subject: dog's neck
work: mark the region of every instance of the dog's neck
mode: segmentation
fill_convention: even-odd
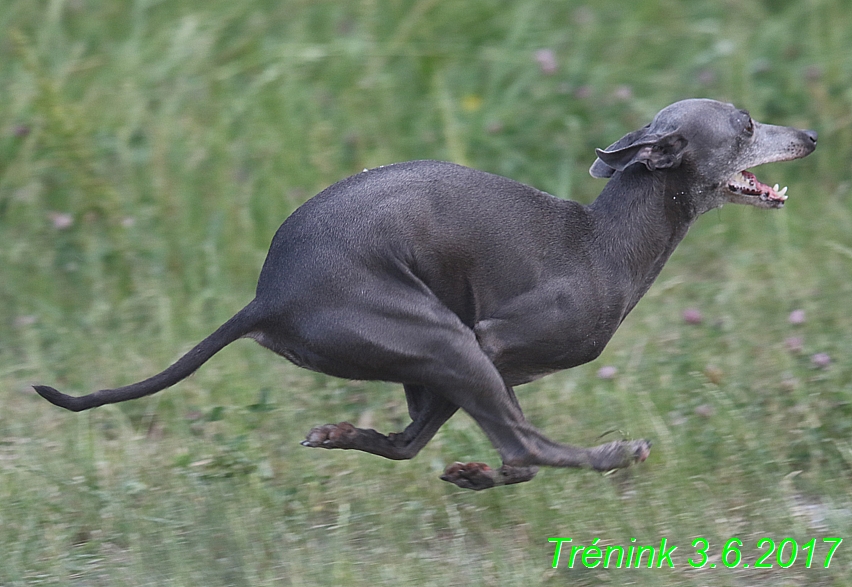
[[[697,216],[692,204],[690,174],[686,169],[650,173],[639,165],[615,174],[598,197],[589,207],[595,222],[595,239],[601,259],[613,274],[615,284],[624,296],[625,309],[628,313],[647,291]]]

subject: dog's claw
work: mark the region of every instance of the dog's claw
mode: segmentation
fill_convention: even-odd
[[[337,424],[327,424],[313,428],[307,435],[305,440],[300,443],[302,446],[316,448],[348,448],[350,445],[350,440],[357,435],[358,429],[348,422],[344,422]]]
[[[444,473],[440,478],[445,481],[449,482],[466,489],[479,490],[490,488],[495,485],[496,472],[486,464],[473,462],[467,463],[455,462],[447,467]]]
[[[652,442],[645,440],[640,440],[635,443],[636,445],[634,453],[635,457],[635,462],[644,462],[650,455],[650,450],[652,446]]]
[[[523,467],[504,465],[497,470],[493,469],[486,464],[477,462],[467,463],[455,462],[447,467],[441,479],[466,489],[479,490],[485,489],[500,485],[507,485],[530,481],[538,473],[538,467],[533,466]]]
[[[590,463],[592,469],[603,472],[607,472],[627,467],[646,460],[650,454],[651,442],[643,439],[638,440],[620,440],[601,445],[590,449],[591,454]]]

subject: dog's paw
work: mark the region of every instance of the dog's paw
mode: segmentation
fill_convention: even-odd
[[[328,424],[320,426],[314,428],[307,434],[306,439],[301,442],[302,446],[310,447],[329,448],[346,448],[350,446],[352,439],[358,434],[358,428],[347,422],[343,422],[338,424]]]
[[[650,454],[652,443],[647,440],[641,439],[633,442],[633,448],[634,462],[642,462],[646,460]]]
[[[634,464],[645,461],[650,454],[651,442],[643,439],[638,440],[619,440],[595,447],[591,449],[591,468],[597,471],[606,472],[629,467]]]
[[[440,478],[445,481],[452,483],[462,488],[477,490],[487,489],[495,486],[496,472],[484,463],[463,463],[457,462],[450,465],[446,468],[444,473]]]

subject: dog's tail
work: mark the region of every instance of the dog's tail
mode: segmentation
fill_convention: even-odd
[[[264,314],[255,299],[173,364],[160,373],[142,381],[122,387],[97,391],[88,395],[77,397],[66,395],[49,386],[35,385],[34,388],[43,398],[56,405],[71,411],[77,412],[112,403],[116,403],[139,398],[156,393],[179,382],[189,376],[214,355],[229,344],[251,332],[262,318]]]

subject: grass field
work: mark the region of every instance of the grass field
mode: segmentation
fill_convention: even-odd
[[[0,0],[0,585],[204,585],[534,585],[845,586],[852,575],[852,356],[852,2],[842,0],[687,2],[435,0]],[[499,461],[486,438],[468,416],[457,414],[415,460],[401,463],[349,452],[307,450],[298,444],[312,425],[347,420],[388,432],[406,425],[403,391],[396,385],[335,380],[301,370],[247,340],[231,345],[180,386],[146,399],[74,415],[52,407],[33,394],[33,382],[78,394],[137,381],[161,370],[252,298],[257,275],[274,230],[299,204],[328,184],[367,167],[423,157],[451,160],[525,181],[556,195],[590,203],[604,184],[586,173],[595,153],[677,99],[700,96],[732,101],[762,121],[816,129],[821,145],[809,159],[761,168],[759,177],[789,186],[790,199],[782,212],[730,206],[702,217],[599,360],[518,389],[528,419],[559,441],[590,445],[607,429],[655,441],[650,460],[610,477],[582,471],[544,470],[533,482],[474,494],[439,481],[440,471],[453,460]],[[552,536],[585,545],[676,544],[672,568],[568,568],[568,548],[554,570]],[[759,539],[797,540],[799,556],[789,567]],[[741,539],[742,562],[729,569],[719,556],[729,538]],[[702,557],[691,544],[701,536],[708,542],[706,567],[691,568]],[[828,569],[826,537],[843,537]],[[602,365],[618,369],[612,379],[597,376]],[[685,321],[685,310],[698,310],[703,320]],[[804,547],[815,540],[811,569]]]

